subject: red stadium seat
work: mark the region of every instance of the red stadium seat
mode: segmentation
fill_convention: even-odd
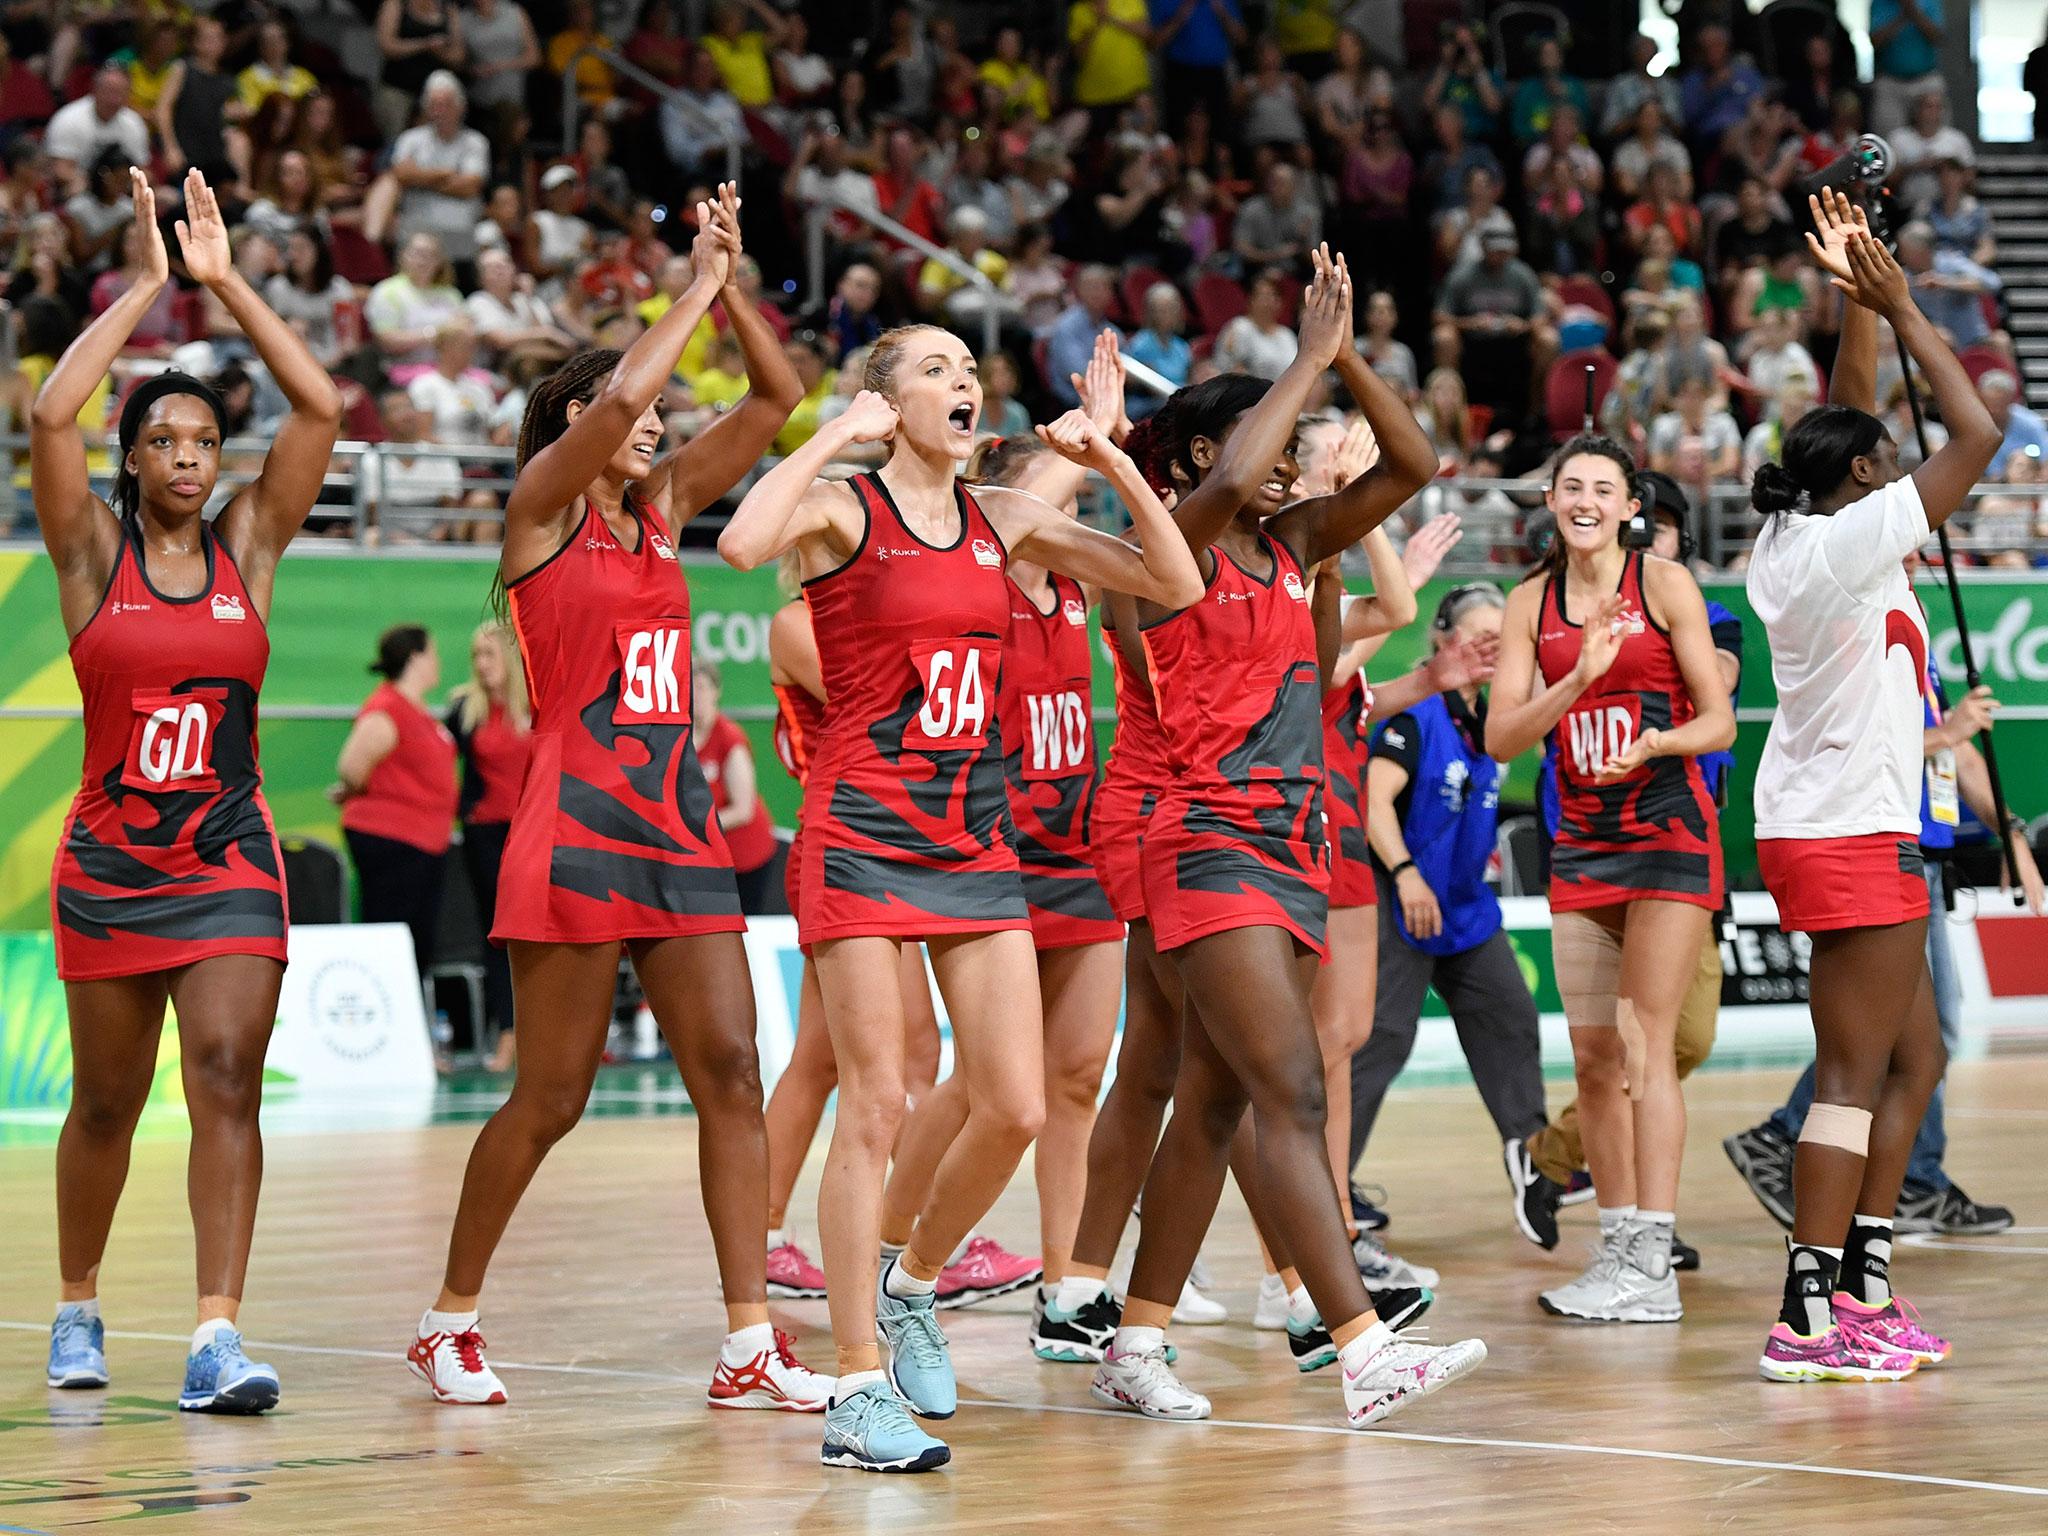
[[[1544,400],[1546,426],[1553,436],[1561,440],[1580,431],[1584,421],[1586,368],[1593,367],[1595,416],[1611,388],[1619,366],[1611,354],[1603,349],[1588,348],[1568,353],[1555,360],[1546,377]]]
[[[380,246],[369,240],[357,227],[336,222],[330,230],[330,248],[336,272],[349,282],[358,285],[373,285],[390,276],[392,270],[387,255]]]
[[[1202,331],[1213,336],[1230,321],[1246,311],[1247,297],[1244,288],[1236,281],[1220,273],[1209,272],[1201,275],[1195,282],[1193,300],[1197,323]]]
[[[1581,274],[1566,277],[1561,281],[1558,292],[1561,302],[1567,306],[1582,306],[1601,314],[1609,323],[1611,329],[1616,319],[1616,310],[1612,300],[1600,283],[1592,277]]]
[[[1155,284],[1171,281],[1164,272],[1153,266],[1138,263],[1126,271],[1119,286],[1123,312],[1121,317],[1129,329],[1143,328],[1146,295]]]
[[[2017,372],[2012,362],[2001,350],[1984,343],[1977,343],[1962,350],[1956,355],[1973,383],[1979,382],[1984,374],[1991,371]]]

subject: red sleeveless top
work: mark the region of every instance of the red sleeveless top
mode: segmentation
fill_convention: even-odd
[[[1128,923],[1145,919],[1145,907],[1140,862],[1140,845],[1160,790],[1173,775],[1149,677],[1138,676],[1113,637],[1110,644],[1115,692],[1116,725],[1106,772],[1095,798],[1091,839],[1094,867],[1116,915]],[[1105,611],[1104,635],[1112,638],[1116,632]]]
[[[533,710],[533,756],[508,838],[493,939],[582,943],[743,930],[732,863],[692,741],[692,685],[689,593],[673,549],[659,519],[628,497],[638,542],[624,544],[588,505],[573,534],[550,559],[507,586]]]
[[[263,795],[257,743],[258,699],[270,656],[267,631],[231,557],[208,525],[200,531],[208,582],[191,598],[166,597],[150,585],[137,530],[128,523],[101,604],[68,648],[83,704],[84,744],[81,785],[66,821],[52,877],[52,915],[59,973],[66,981],[146,974],[226,953],[286,959],[286,914],[279,850]]]
[[[1004,783],[997,690],[1011,608],[1006,547],[965,486],[955,485],[960,532],[949,546],[926,544],[902,519],[879,476],[863,474],[848,482],[866,514],[862,540],[845,565],[805,583],[828,701],[812,756],[798,882],[800,935],[805,944],[858,935],[920,936],[1028,926]]]
[[[823,724],[825,706],[800,685],[777,683],[772,686],[778,703],[773,736],[777,756],[785,771],[801,785],[807,782],[810,756]]]
[[[470,767],[481,786],[463,819],[466,823],[479,825],[508,824],[514,816],[531,754],[531,733],[512,724],[502,704],[492,704],[484,721],[471,733],[469,744]]]
[[[722,713],[717,718],[698,756],[714,799],[715,808],[722,811],[730,807],[730,795],[725,782],[725,764],[736,752],[751,752],[751,745],[738,725]],[[721,822],[736,870],[750,871],[765,865],[776,854],[774,824],[766,803],[756,794],[754,816],[738,826],[726,826]]]
[[[1326,691],[1321,698],[1327,790],[1325,810],[1332,865],[1331,906],[1336,907],[1372,905],[1377,901],[1366,831],[1365,769],[1370,737],[1364,726],[1370,710],[1371,695],[1360,672],[1342,687]]]
[[[379,684],[359,709],[357,717],[380,711],[392,720],[397,730],[397,744],[372,770],[360,794],[343,803],[340,820],[345,830],[394,840],[433,854],[444,853],[450,844],[458,800],[455,739],[446,726],[387,681]]]

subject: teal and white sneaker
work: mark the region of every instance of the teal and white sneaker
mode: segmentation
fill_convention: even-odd
[[[904,1403],[885,1381],[871,1381],[842,1397],[834,1397],[826,1411],[821,1460],[822,1464],[875,1472],[923,1472],[941,1467],[950,1460],[950,1447],[920,1429],[906,1412]]]
[[[271,1366],[250,1361],[244,1352],[242,1335],[224,1324],[206,1346],[189,1355],[184,1387],[178,1401],[182,1411],[233,1414],[258,1414],[275,1407],[281,1393],[277,1373]]]
[[[1291,1351],[1298,1370],[1303,1373],[1313,1372],[1336,1362],[1339,1355],[1331,1334],[1318,1314],[1306,1322],[1298,1322],[1291,1316],[1285,1325]]]
[[[47,1374],[47,1386],[57,1389],[105,1388],[109,1380],[104,1354],[104,1324],[97,1314],[89,1315],[81,1304],[73,1303],[60,1306],[52,1327]]]
[[[907,1300],[888,1294],[885,1282],[901,1261],[894,1257],[879,1272],[877,1282],[876,1313],[878,1333],[889,1349],[888,1375],[891,1384],[913,1411],[925,1418],[942,1419],[951,1417],[957,1409],[957,1389],[947,1342],[935,1319],[936,1297],[931,1293]]]

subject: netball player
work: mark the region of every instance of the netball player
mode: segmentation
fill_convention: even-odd
[[[270,653],[266,625],[277,563],[319,494],[342,410],[337,388],[289,325],[264,304],[236,269],[215,195],[197,169],[185,177],[186,216],[175,227],[186,268],[239,323],[291,407],[254,482],[233,494],[210,526],[202,516],[219,480],[225,410],[212,390],[181,373],[160,374],[136,387],[120,414],[120,458],[110,505],[93,491],[78,416],[170,279],[169,260],[146,174],[130,170],[133,221],[143,252],[142,274],[63,352],[31,413],[31,489],[37,520],[51,559],[83,708],[83,778],[59,844],[52,880],[52,929],[70,1022],[74,1085],[55,1160],[60,1290],[46,1376],[51,1387],[104,1387],[108,1382],[97,1275],[128,1169],[131,1138],[152,1084],[166,1000],[177,1008],[183,1089],[192,1126],[188,1182],[197,1256],[198,1316],[178,1406],[187,1411],[262,1413],[279,1400],[277,1372],[247,1359],[237,1324],[263,1168],[257,1109],[288,947],[281,860],[257,765],[257,703]]]
[[[730,280],[740,250],[738,200],[729,184],[699,209],[692,284],[680,300],[624,354],[592,350],[569,360],[534,388],[521,429],[516,480],[507,502],[500,570],[534,706],[533,757],[508,839],[493,939],[508,943],[522,1037],[512,1095],[481,1131],[469,1160],[440,1296],[421,1321],[407,1361],[443,1403],[503,1403],[505,1391],[484,1360],[476,1307],[491,1254],[544,1155],[579,1120],[604,1048],[622,946],[670,1046],[698,1119],[702,1191],[723,1285],[728,1325],[708,1393],[714,1406],[822,1411],[830,1383],[801,1366],[768,1318],[765,1288],[767,1168],[753,1007],[735,876],[691,738],[690,598],[671,540],[676,529],[728,490],[764,453],[801,391],[772,330]],[[673,455],[656,460],[663,427],[660,396],[695,325],[719,296],[746,356],[752,389],[741,402]]]
[[[911,1423],[904,1402],[930,1418],[949,1417],[957,1401],[951,1363],[935,1319],[934,1284],[947,1258],[996,1199],[1044,1119],[1043,1022],[1027,904],[1007,828],[1009,818],[994,695],[1011,607],[1007,562],[1018,558],[1076,580],[1170,603],[1192,601],[1201,584],[1192,556],[1129,459],[1078,411],[1039,431],[1061,452],[1103,473],[1133,514],[1143,550],[1082,525],[1035,496],[994,486],[970,493],[955,476],[973,445],[982,392],[971,350],[944,329],[917,325],[887,332],[871,347],[862,394],[837,418],[753,486],[719,541],[722,554],[746,570],[798,548],[828,696],[812,773],[832,794],[806,807],[798,932],[813,951],[840,1078],[839,1106],[820,1203],[820,1228],[840,1374],[821,1455],[826,1464],[881,1471],[924,1471],[947,1461],[949,1448]],[[926,941],[955,1034],[968,1095],[967,1121],[943,1157],[907,1247],[877,1275],[883,1172],[904,1108],[899,948],[907,938]],[[848,446],[884,439],[892,445],[882,470],[843,482],[816,478]],[[885,1377],[876,1332],[892,1346]]]
[[[1185,987],[1184,1045],[1172,1116],[1147,1177],[1146,1211],[1123,1319],[1092,1384],[1098,1398],[1160,1418],[1205,1418],[1209,1403],[1177,1382],[1166,1362],[1164,1330],[1219,1196],[1226,1151],[1249,1103],[1255,1122],[1260,1200],[1327,1328],[1340,1363],[1348,1422],[1362,1428],[1478,1366],[1486,1351],[1476,1340],[1438,1350],[1397,1340],[1373,1312],[1344,1232],[1324,1138],[1323,1068],[1308,999],[1327,918],[1328,859],[1321,821],[1322,758],[1316,635],[1309,609],[1308,572],[1376,527],[1435,474],[1436,456],[1414,419],[1350,346],[1351,288],[1344,261],[1318,249],[1297,358],[1274,385],[1230,374],[1196,388],[1175,413],[1172,448],[1192,485],[1173,517],[1204,568],[1200,602],[1139,605],[1143,637],[1173,776],[1163,790],[1141,849],[1141,871],[1154,939]],[[1381,443],[1381,461],[1339,492],[1282,509],[1297,468],[1292,445],[1304,401],[1332,360]]]
[[[1585,434],[1558,450],[1546,499],[1558,527],[1540,570],[1510,593],[1484,745],[1503,764],[1557,733],[1561,814],[1550,887],[1554,965],[1573,1045],[1583,1142],[1600,1204],[1602,1240],[1586,1273],[1539,1298],[1554,1315],[1597,1321],[1673,1322],[1683,1314],[1671,1253],[1685,1120],[1674,1046],[1678,1015],[1723,892],[1717,811],[1697,759],[1731,745],[1736,725],[1698,584],[1684,566],[1623,547],[1620,528],[1637,510],[1634,461],[1611,439]]]
[[[1812,936],[1811,1001],[1817,1048],[1815,1098],[1799,1140],[1794,1168],[1795,1212],[1781,1312],[1767,1339],[1759,1373],[1771,1381],[1897,1380],[1949,1350],[1897,1302],[1889,1281],[1893,1218],[1913,1139],[1944,1063],[1924,944],[1930,905],[1917,844],[1928,629],[1903,564],[1983,476],[2001,438],[1960,363],[1916,306],[1901,267],[1859,228],[1820,253],[1836,287],[1892,326],[1929,383],[1949,440],[1908,477],[1882,423],[1866,410],[1834,402],[1809,414],[1786,436],[1782,464],[1759,469],[1751,500],[1766,519],[1751,560],[1748,593],[1769,634],[1779,704],[1759,766],[1756,796],[1759,865],[1785,928]],[[1841,342],[1854,374],[1874,375],[1875,320],[1852,311]]]

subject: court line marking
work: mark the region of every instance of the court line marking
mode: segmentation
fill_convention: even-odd
[[[1385,1430],[1357,1431],[1347,1427],[1226,1419],[1199,1420],[1197,1427],[1392,1440],[1423,1444],[1653,1460],[1762,1472],[1788,1472],[2047,1498],[2048,1488],[1823,1464],[1788,1463],[1621,1446],[1440,1435]],[[624,1379],[693,1383],[696,1377],[607,1367],[493,1360],[493,1368]],[[965,1405],[1009,1411],[1061,1414],[1129,1420],[1133,1415],[1118,1409],[994,1399],[968,1399]],[[251,1339],[245,1342],[256,1350],[368,1359],[403,1364],[403,1355],[346,1347],[318,1346]],[[108,1329],[105,1337],[148,1342],[189,1343],[189,1335]],[[47,1324],[0,1319],[0,1330],[45,1332]]]
[[[2048,1256],[2048,1246],[2005,1244],[1994,1240],[1999,1234],[1990,1234],[1982,1237],[1954,1238],[1934,1234],[1910,1233],[1900,1235],[1898,1241],[1905,1246],[1967,1251],[1988,1254],[2038,1256]]]

